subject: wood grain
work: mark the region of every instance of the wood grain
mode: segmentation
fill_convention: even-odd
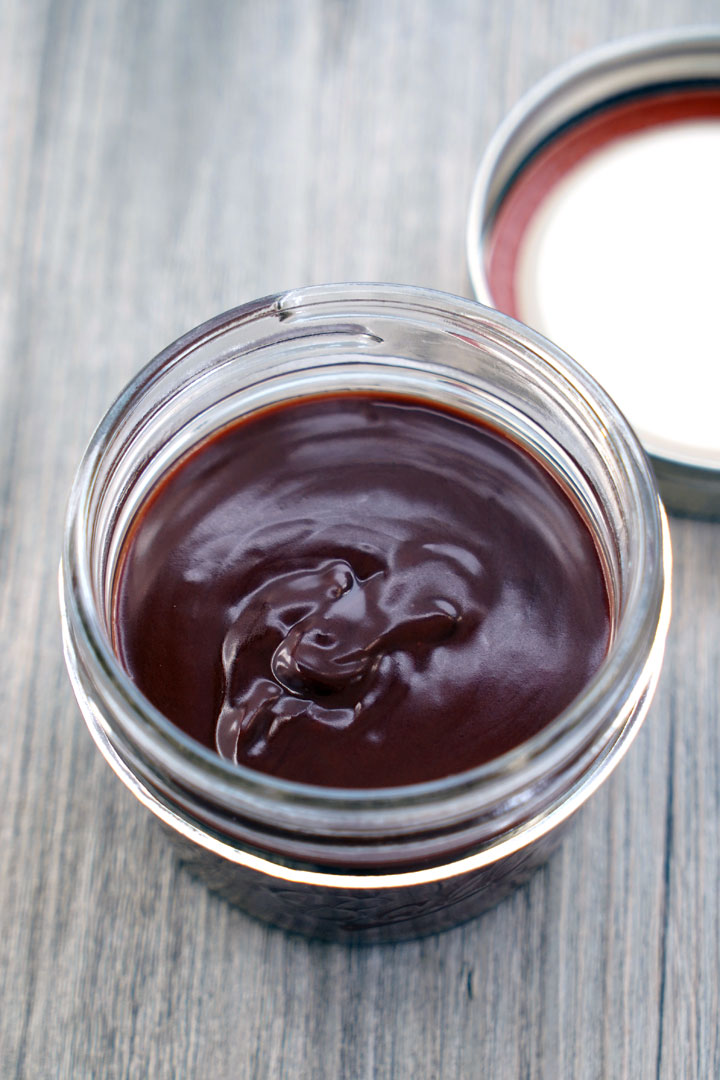
[[[464,263],[464,222],[474,170],[492,129],[519,94],[554,65],[593,44],[640,30],[718,19],[717,0],[663,0],[581,5],[569,0],[305,0],[156,0],[7,0],[0,8],[0,719],[0,1073],[3,1077],[396,1078],[714,1078],[720,1076],[720,700],[720,525],[673,521],[676,563],[674,619],[661,686],[647,723],[623,765],[583,811],[559,853],[521,890],[486,916],[446,934],[397,946],[354,948],[317,944],[260,926],[216,898],[179,868],[159,829],[112,777],[84,730],[61,663],[55,581],[65,498],[80,453],[95,423],[131,373],[179,333],[222,309],[281,288],[327,280],[396,280],[470,294]]]

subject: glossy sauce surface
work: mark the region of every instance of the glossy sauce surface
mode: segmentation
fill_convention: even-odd
[[[569,704],[596,671],[607,649],[610,627],[608,598],[601,563],[588,527],[559,485],[534,459],[507,438],[467,418],[412,400],[351,394],[301,400],[264,411],[217,434],[181,461],[148,498],[137,517],[123,550],[114,597],[115,648],[129,673],[149,700],[185,732],[232,761],[288,779],[328,786],[368,788],[401,785],[449,776],[493,759],[536,733]]]

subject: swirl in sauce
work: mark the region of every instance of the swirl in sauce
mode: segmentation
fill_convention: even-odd
[[[609,606],[602,566],[588,526],[557,482],[530,455],[505,437],[470,418],[410,399],[350,394],[306,399],[265,410],[214,435],[175,466],[142,506],[125,543],[115,586],[114,641],[121,660],[144,694],[175,724],[229,760],[289,779],[329,786],[375,787],[402,785],[452,775],[494,758],[532,736],[565,708],[591,678],[606,652],[610,631]]]

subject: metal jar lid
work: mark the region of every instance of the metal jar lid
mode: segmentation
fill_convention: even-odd
[[[645,35],[595,49],[550,74],[516,105],[491,140],[476,177],[469,214],[467,245],[471,281],[478,299],[512,315],[549,337],[588,369],[628,414],[652,459],[664,499],[676,511],[706,516],[720,516],[720,26]]]

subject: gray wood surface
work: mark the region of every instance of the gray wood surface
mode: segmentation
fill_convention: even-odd
[[[375,279],[423,284],[468,295],[463,227],[474,170],[492,129],[520,93],[557,63],[596,43],[647,28],[720,20],[719,0],[630,0],[582,5],[572,0],[255,0],[5,0],[0,5],[0,830],[0,1068],[1,1077],[398,1078],[716,1078],[720,1076],[720,705],[720,525],[673,520],[676,565],[674,619],[661,686],[646,725],[620,769],[582,812],[559,853],[520,891],[482,918],[442,935],[398,946],[354,948],[317,944],[263,927],[214,897],[181,870],[158,827],[112,776],[85,731],[61,663],[55,580],[64,505],[73,472],[91,429],[132,372],[178,334],[220,310],[285,287],[329,280]]]

